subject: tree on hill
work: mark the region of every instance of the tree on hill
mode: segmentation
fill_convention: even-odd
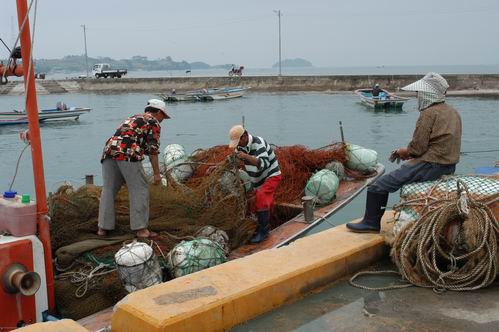
[[[300,58],[297,58],[293,59],[286,59],[282,60],[281,65],[283,67],[311,67],[313,66],[312,63],[304,59]],[[279,67],[279,63],[277,62],[271,67],[275,68]]]

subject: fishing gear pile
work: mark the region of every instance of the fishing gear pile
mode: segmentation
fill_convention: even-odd
[[[453,178],[440,181],[429,189],[435,194],[439,187],[455,188],[455,190],[446,194],[447,198],[443,198],[425,205],[418,220],[403,227],[395,239],[391,255],[403,278],[416,286],[433,288],[437,291],[451,290],[456,291],[465,291],[474,290],[485,287],[494,282],[497,274],[497,237],[499,233],[499,224],[490,206],[499,200],[499,181],[490,180],[489,187],[474,187],[470,188],[462,178]],[[493,196],[486,196],[481,199],[474,199],[472,193],[483,195],[490,188]],[[476,183],[476,179],[468,179],[469,184]],[[412,205],[417,202],[413,198]]]
[[[379,291],[414,286],[430,288],[439,293],[447,290],[458,291],[467,291],[487,287],[495,281],[498,272],[499,210],[499,177],[455,176],[446,176],[437,181],[415,183],[404,186],[401,190],[401,202],[394,207],[397,213],[393,232],[396,236],[392,242],[391,257],[399,271],[367,271],[358,273],[349,280],[352,285],[363,289]],[[358,284],[353,281],[361,275],[392,274],[399,273],[407,283],[391,285],[384,287],[369,287]]]
[[[227,146],[218,146],[205,150],[198,150],[186,157],[181,146],[170,146],[161,170],[165,177],[162,185],[150,185],[150,214],[149,229],[160,234],[152,243],[147,243],[153,250],[163,272],[171,278],[202,269],[225,261],[229,250],[241,246],[253,235],[256,225],[250,217],[247,191],[252,187],[246,174],[241,171],[241,163]],[[127,294],[127,290],[121,285],[114,256],[122,247],[124,242],[132,239],[129,223],[129,201],[126,185],[119,192],[115,201],[116,221],[115,229],[110,237],[102,238],[96,236],[97,222],[101,187],[88,185],[76,189],[69,185],[62,185],[49,199],[51,223],[52,246],[55,251],[56,263],[56,297],[61,306],[62,316],[78,319],[110,306]],[[302,146],[274,147],[280,164],[283,179],[276,193],[276,202],[299,203],[304,191],[304,187],[311,176],[331,162],[345,164],[347,160],[344,144],[335,144],[319,149],[310,150]],[[198,234],[201,228],[210,225],[216,230],[210,234]],[[124,281],[127,289],[135,287]],[[191,172],[189,177],[183,175],[185,171]],[[278,226],[279,222],[273,221],[272,226]],[[120,269],[128,268],[124,262]],[[217,240],[226,237],[225,242]],[[129,276],[127,280],[137,278]]]

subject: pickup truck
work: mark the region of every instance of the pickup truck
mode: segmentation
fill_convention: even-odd
[[[105,63],[100,63],[102,64],[95,64],[93,67],[92,74],[97,78],[103,77],[106,78],[108,77],[113,78],[115,77],[120,78],[125,75],[127,74],[127,69],[112,69],[110,65]]]

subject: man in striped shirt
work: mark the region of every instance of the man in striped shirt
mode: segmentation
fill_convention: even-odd
[[[236,125],[230,129],[229,135],[230,139],[229,148],[236,148],[236,154],[244,163],[246,171],[250,177],[253,185],[256,190],[256,210],[258,219],[257,232],[250,242],[255,244],[261,242],[268,237],[268,230],[270,215],[270,211],[276,189],[281,179],[281,174],[279,164],[273,150],[270,146],[263,138],[251,135],[240,125]]]

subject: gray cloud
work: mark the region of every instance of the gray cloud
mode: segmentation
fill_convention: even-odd
[[[174,60],[203,61],[211,64],[238,63],[253,67],[269,67],[277,61],[277,18],[273,10],[282,9],[282,24],[283,58],[303,57],[317,66],[439,65],[479,64],[498,64],[499,4],[494,0],[484,0],[473,2],[463,0],[417,1],[386,0],[370,1],[365,0],[349,1],[327,0],[234,1],[220,0],[213,1],[107,0],[66,1],[62,0],[39,1],[38,8],[34,58],[58,58],[68,54],[84,54],[82,25],[86,23],[89,55],[128,58],[135,55],[143,55],[153,59],[172,55]],[[11,40],[11,16],[17,28],[15,0],[3,0],[0,15],[0,37],[7,41]],[[0,51],[0,57],[6,57],[6,51]]]

